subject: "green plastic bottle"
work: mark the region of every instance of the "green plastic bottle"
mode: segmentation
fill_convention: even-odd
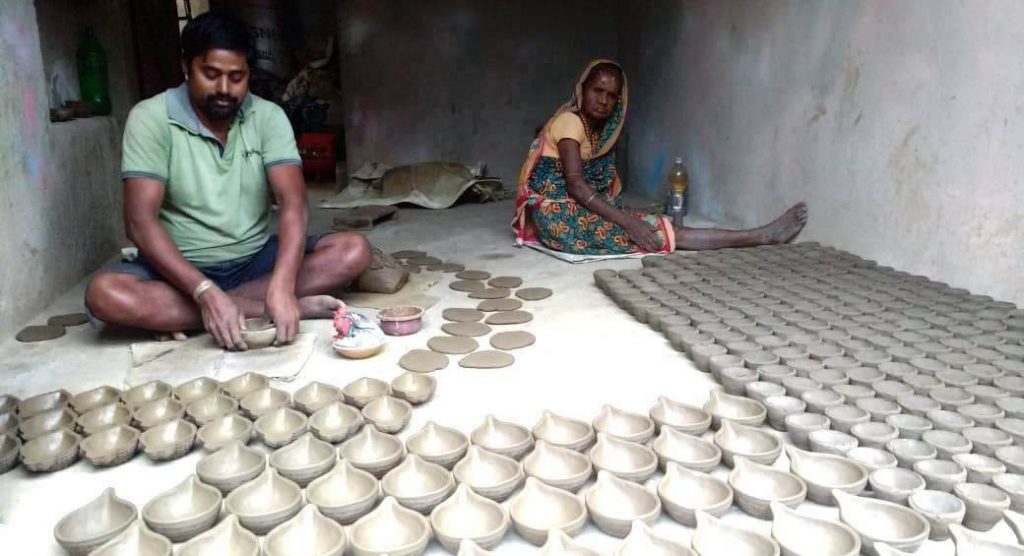
[[[83,101],[88,103],[91,107],[93,115],[110,115],[111,108],[108,79],[107,60],[104,50],[92,28],[87,28],[83,39],[77,51],[77,59],[80,87],[80,93]]]

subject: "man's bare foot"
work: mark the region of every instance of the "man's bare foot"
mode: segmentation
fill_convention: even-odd
[[[155,340],[159,342],[174,341],[183,341],[188,339],[186,333],[179,331],[177,332],[159,332],[155,333]]]
[[[780,244],[787,243],[793,239],[802,229],[806,224],[808,216],[808,209],[806,203],[800,202],[789,209],[782,215],[772,222],[761,229],[763,235],[765,244]]]
[[[339,308],[344,306],[344,302],[330,295],[315,295],[303,297],[298,299],[302,319],[328,319],[332,318],[335,311]]]

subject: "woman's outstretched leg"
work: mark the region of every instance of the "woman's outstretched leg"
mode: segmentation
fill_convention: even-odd
[[[797,235],[807,222],[807,205],[802,202],[792,207],[774,221],[759,228],[747,230],[728,230],[693,228],[675,228],[676,248],[684,250],[703,250],[725,248],[749,247],[761,245],[787,243]]]

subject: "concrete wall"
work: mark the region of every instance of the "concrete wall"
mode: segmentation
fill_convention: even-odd
[[[615,12],[611,0],[520,1],[484,0],[438,0],[379,2],[372,0],[353,0],[339,4],[339,28],[347,158],[350,173],[369,160],[397,164],[443,159],[471,165],[483,160],[512,189],[534,133],[570,95],[578,73],[590,58],[614,55],[617,48]]]
[[[819,240],[904,269],[1024,305],[1024,118],[1024,66],[1020,62],[1024,46],[1024,3],[1008,0],[969,2],[958,0],[773,1],[749,0],[688,1],[649,0],[625,9],[621,44],[632,86],[631,182],[649,191],[665,176],[665,162],[680,154],[691,172],[696,207],[700,213],[741,225],[760,224],[799,199],[808,200],[812,214],[804,238]]]
[[[49,48],[40,45],[40,28],[48,28],[58,36],[78,34],[70,29],[75,10],[65,13],[63,26],[51,18],[48,4],[41,11],[44,17],[37,21],[36,7],[29,0],[0,1],[0,124],[5,131],[0,134],[0,285],[0,334],[6,334],[25,321],[116,252],[122,236],[120,209],[120,140],[123,115],[134,101],[130,92],[134,83],[130,49],[121,47],[129,38],[126,2],[89,2],[93,7],[75,4],[82,13],[89,12],[96,18],[98,34],[108,51],[115,116],[56,123],[49,122],[47,76],[41,52]]]

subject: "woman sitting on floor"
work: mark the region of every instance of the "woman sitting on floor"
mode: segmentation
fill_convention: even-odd
[[[667,216],[635,214],[623,211],[620,198],[621,185],[615,166],[613,149],[624,125],[628,96],[625,75],[617,64],[608,60],[596,60],[589,64],[578,81],[571,101],[560,108],[544,127],[534,142],[521,172],[513,224],[518,243],[540,244],[553,250],[582,255],[606,255],[644,253],[666,253],[678,249],[698,250],[785,243],[797,235],[807,221],[807,206],[800,202],[767,226],[750,230],[731,230],[675,228]]]

